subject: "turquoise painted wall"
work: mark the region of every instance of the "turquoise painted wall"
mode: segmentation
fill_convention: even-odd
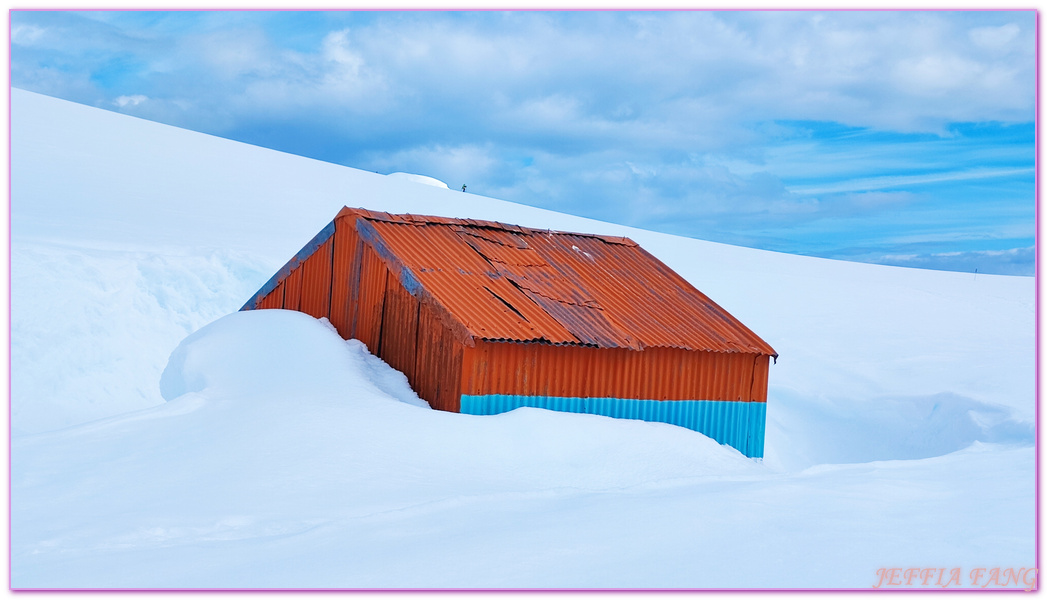
[[[681,400],[665,401],[632,399],[499,395],[462,395],[460,413],[486,416],[502,413],[521,407],[532,407],[567,412],[602,415],[611,417],[668,423],[700,432],[722,444],[730,445],[749,457],[762,458],[763,454],[766,414],[766,403],[699,400]]]

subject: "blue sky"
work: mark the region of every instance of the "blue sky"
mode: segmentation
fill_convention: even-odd
[[[379,172],[407,171],[429,175],[471,192],[610,221],[706,239],[801,254],[932,268],[1031,275],[1034,267],[1035,201],[1035,14],[1031,11],[904,12],[889,11],[479,12],[111,12],[15,11],[11,13],[12,86],[309,157]]]

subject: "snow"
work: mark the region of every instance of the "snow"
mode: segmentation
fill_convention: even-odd
[[[12,586],[28,587],[872,587],[883,568],[962,568],[965,586],[974,567],[1035,567],[1034,281],[1030,278],[936,272],[784,255],[636,230],[292,156],[12,89]],[[289,311],[234,311],[344,205],[389,211],[489,219],[535,227],[630,236],[765,338],[781,355],[770,374],[766,459],[756,462],[695,432],[667,425],[525,409],[489,418],[432,411],[403,378],[355,341],[341,341],[327,322]]]
[[[1023,564],[1031,547],[998,533],[1031,529],[1030,449],[977,445],[921,465],[906,461],[832,465],[783,476],[704,436],[671,425],[524,409],[489,418],[445,413],[397,401],[414,395],[403,379],[387,393],[370,381],[393,379],[390,368],[308,316],[287,310],[232,313],[193,333],[176,348],[160,382],[168,403],[59,432],[15,438],[14,489],[34,500],[17,504],[15,586],[162,587],[412,587],[512,586],[579,587],[854,585],[855,566],[868,580],[879,566],[929,557],[972,568],[968,547],[993,564]],[[1005,458],[1006,470],[982,481],[986,470],[999,468],[996,458]],[[992,520],[969,520],[986,510],[1000,511]],[[795,551],[834,547],[831,555]],[[837,547],[840,536],[850,539],[849,550]],[[919,522],[913,522],[912,506],[921,506]],[[752,573],[753,564],[767,566],[767,572]]]
[[[162,403],[157,382],[173,348],[186,335],[225,314],[257,290],[252,280],[269,277],[271,265],[245,254],[221,250],[192,252],[104,249],[92,246],[20,241],[16,238],[12,248],[12,426],[14,433],[45,431]]]
[[[440,188],[448,189],[447,184],[435,178],[423,175],[400,172],[389,173],[388,177],[401,179],[435,187]]]

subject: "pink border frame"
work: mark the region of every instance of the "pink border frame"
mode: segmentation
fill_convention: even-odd
[[[12,161],[12,84],[12,64],[8,53],[7,74],[7,434],[7,586],[9,591],[23,593],[84,593],[88,594],[179,593],[198,593],[202,592],[268,594],[293,593],[435,593],[454,594],[513,593],[573,593],[624,594],[645,593],[686,594],[698,592],[713,593],[889,593],[893,592],[928,593],[1027,593],[1023,587],[983,589],[970,587],[932,588],[899,587],[883,590],[867,587],[632,587],[613,588],[591,587],[287,587],[265,588],[239,587],[13,587],[12,582],[13,573],[12,544],[12,491],[9,480],[12,469],[12,386],[11,379],[13,362],[9,352],[12,345],[12,291],[9,286],[12,267]],[[1035,393],[1034,398],[1035,442],[1035,466],[1034,563],[1039,575],[1033,593],[1040,591],[1040,487],[1040,386],[1041,382],[1040,295],[1041,277],[1040,240],[1040,11],[1033,8],[959,8],[956,12],[1033,12],[1035,21],[1035,99],[1034,103],[1035,217],[1034,301],[1035,309]],[[949,12],[943,8],[613,8],[307,8],[258,8],[270,12],[305,12],[327,10],[358,10],[362,12],[396,12],[400,10],[417,10],[421,12],[450,12],[454,10],[485,12],[555,10],[559,12],[714,12],[902,12]],[[245,13],[248,8],[141,8],[140,12],[219,12],[225,10]],[[10,48],[10,14],[35,8],[8,8],[7,47]],[[133,10],[129,8],[75,8],[89,13],[107,10]],[[56,12],[65,8],[46,8]]]

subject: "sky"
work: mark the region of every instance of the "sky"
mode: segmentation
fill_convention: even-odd
[[[11,12],[11,78],[12,86],[210,134],[379,173],[410,172],[438,178],[454,189],[658,231],[763,249],[849,260],[983,273],[1034,274],[1035,183],[1036,14],[1026,11],[574,11],[365,12],[353,11],[15,11]]]

